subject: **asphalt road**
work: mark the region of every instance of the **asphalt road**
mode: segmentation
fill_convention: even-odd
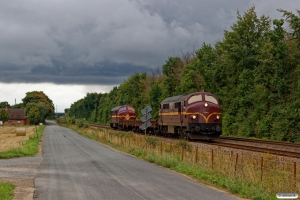
[[[215,200],[219,199],[226,200],[238,199],[238,198],[219,190],[198,183],[184,176],[172,171],[141,160],[121,152],[119,152],[80,135],[67,128],[61,127],[50,121],[45,130],[43,144],[43,158],[35,178],[35,188],[34,199],[40,200],[50,200],[59,199],[63,200],[70,199],[74,200],[79,199],[89,200],[96,199],[112,199],[110,200],[127,199],[134,200],[147,199],[180,200],[187,199],[192,200],[196,199],[207,200]]]

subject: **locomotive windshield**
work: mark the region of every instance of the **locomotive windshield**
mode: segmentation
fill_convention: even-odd
[[[207,101],[218,105],[218,103],[217,98],[216,100],[213,96],[207,95],[205,93],[205,100]]]
[[[191,103],[202,101],[202,94],[198,94],[200,95],[195,95],[189,98],[188,103],[189,104],[193,104]]]
[[[125,111],[126,109],[125,105],[124,107],[122,107],[118,110],[121,111]]]
[[[133,111],[135,111],[132,107],[128,107],[128,110]]]

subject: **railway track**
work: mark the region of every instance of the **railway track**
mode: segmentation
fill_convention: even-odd
[[[262,140],[256,139],[240,138],[226,136],[222,136],[217,140],[226,140],[239,141],[253,143],[258,143],[274,145],[280,145],[288,147],[296,147],[300,148],[300,144],[298,143],[285,142],[271,141]]]
[[[300,158],[300,144],[298,143],[281,142],[275,141],[268,141],[252,139],[243,138],[239,138],[224,136],[223,136],[218,139],[215,141],[221,145],[227,146],[228,144],[235,145],[239,145],[243,144],[243,146],[247,146],[247,148],[253,151],[262,152],[267,152],[273,154],[292,157],[299,158]]]
[[[280,156],[285,156],[295,158],[299,158],[300,160],[300,144],[290,143],[286,142],[282,142],[268,141],[251,139],[243,138],[238,138],[225,136],[221,136],[218,140],[217,138],[214,142],[207,143],[209,142],[199,141],[194,141],[192,142],[198,143],[202,143],[223,147],[244,150],[258,152],[263,153],[267,153]],[[111,129],[110,126],[106,125],[96,124],[89,124],[90,126],[95,127]],[[158,137],[162,138],[166,137],[160,136]],[[170,138],[173,139],[175,138]]]
[[[110,129],[112,128],[108,125],[97,124],[93,123],[89,123],[89,126],[93,127],[104,128]]]
[[[226,142],[218,141],[216,141],[210,144],[213,145],[230,148],[245,150],[250,151],[258,152],[263,153],[267,153],[280,156],[285,156],[295,158],[300,158],[300,152],[284,150],[282,149],[278,149],[266,147],[256,146],[251,146],[243,144],[230,143]]]

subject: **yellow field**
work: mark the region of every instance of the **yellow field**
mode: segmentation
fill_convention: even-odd
[[[22,147],[23,143],[32,135],[35,134],[35,126],[0,126],[0,152],[3,152],[13,148],[17,148]],[[17,129],[19,128],[25,128],[26,130],[26,136],[17,136]]]

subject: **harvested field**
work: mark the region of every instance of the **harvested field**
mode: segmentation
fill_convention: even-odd
[[[22,147],[24,142],[32,135],[35,134],[35,126],[0,126],[0,152],[3,152],[13,148],[18,148]],[[17,129],[21,129],[19,128],[25,128],[26,130],[26,135],[24,136],[17,136]]]

